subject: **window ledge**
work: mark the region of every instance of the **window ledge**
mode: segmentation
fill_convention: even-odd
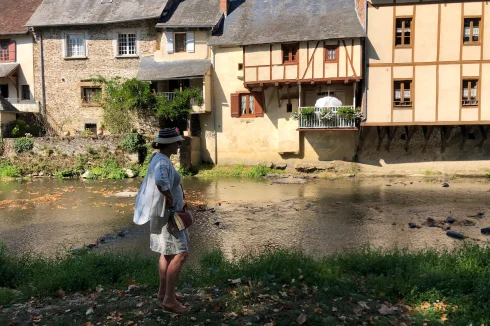
[[[412,45],[395,45],[395,49],[402,48],[400,49],[405,49],[412,48]]]
[[[75,56],[73,57],[63,57],[64,60],[84,60],[89,58],[86,56]]]
[[[481,46],[481,43],[479,42],[477,43],[463,43],[463,46]]]
[[[283,65],[298,65],[298,62],[296,61],[294,62],[283,62]]]
[[[115,58],[118,59],[133,58],[139,58],[139,55],[116,55]]]

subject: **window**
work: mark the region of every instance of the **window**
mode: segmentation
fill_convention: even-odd
[[[298,57],[299,43],[296,43],[292,44],[284,44],[282,45],[283,59],[283,63],[285,64],[289,64],[289,63],[293,64],[298,62]]]
[[[239,71],[243,70],[243,63],[239,63],[238,65],[238,69]]]
[[[0,95],[5,98],[9,98],[9,89],[8,84],[0,84]]]
[[[30,100],[30,89],[29,85],[22,85],[21,88],[21,100]]]
[[[65,41],[65,57],[71,58],[74,57],[86,57],[86,43],[85,34],[83,33],[75,33],[71,34],[70,32],[70,34],[66,34]]]
[[[5,61],[9,61],[9,42],[7,41],[0,41],[0,62]]]
[[[411,107],[412,105],[412,81],[410,80],[404,80],[402,81],[395,81],[394,84],[394,106],[403,107]]]
[[[412,18],[397,18],[396,21],[396,35],[395,46],[400,46],[398,47],[407,46],[411,46],[412,24]]]
[[[337,62],[338,60],[338,46],[326,46],[325,49],[325,61],[328,62]]]
[[[478,80],[476,79],[465,79],[462,83],[462,105],[465,106],[477,106],[479,101],[478,100]]]
[[[136,33],[119,33],[117,39],[117,55],[120,56],[132,56],[137,55]]]
[[[90,131],[92,135],[93,134],[96,135],[97,133],[97,124],[91,123],[87,123],[84,125],[85,131]]]
[[[480,26],[481,18],[465,18],[464,21],[464,31],[463,40],[464,44],[479,44],[480,42]]]
[[[186,33],[175,33],[175,52],[186,52]]]
[[[240,115],[243,116],[253,116],[255,112],[254,109],[254,96],[249,94],[247,95],[242,94],[240,97]]]
[[[95,102],[96,94],[102,91],[100,87],[83,87],[82,90],[82,103],[87,104],[92,104]]]

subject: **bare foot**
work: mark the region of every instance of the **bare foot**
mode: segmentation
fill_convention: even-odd
[[[169,312],[181,315],[189,313],[189,308],[183,305],[177,301],[173,302],[163,302],[162,300],[162,306],[164,310]]]
[[[182,300],[186,297],[181,293],[176,292],[175,299],[178,301]],[[164,300],[164,296],[158,295],[158,300],[159,298],[160,303]]]

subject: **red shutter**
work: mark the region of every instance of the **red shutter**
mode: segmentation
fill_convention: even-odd
[[[12,39],[9,43],[8,52],[9,50],[9,61],[12,62],[16,62],[16,42],[13,40]]]
[[[240,100],[240,94],[236,93],[232,94],[231,93],[231,98],[230,102],[231,102],[230,106],[231,110],[231,117],[240,117],[240,104],[239,106]]]
[[[265,108],[264,93],[262,92],[252,92],[253,97],[254,95],[255,103],[255,116],[258,117],[263,117],[264,115]]]

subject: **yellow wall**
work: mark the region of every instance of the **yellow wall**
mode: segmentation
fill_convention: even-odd
[[[490,72],[489,66],[482,60],[490,60],[490,7],[483,1],[451,3],[436,3],[405,5],[398,1],[396,6],[392,5],[393,1],[374,1],[379,7],[368,6],[368,38],[366,42],[369,61],[367,82],[368,88],[367,125],[413,124],[458,124],[462,121],[479,121],[483,124],[490,123],[490,98],[487,91],[490,86],[490,79],[484,75]],[[393,106],[393,79],[412,79],[412,109],[398,108]],[[480,79],[480,107],[463,107],[461,101],[461,80],[466,77],[475,77]],[[395,31],[393,24],[395,17],[412,17],[412,46],[401,48],[393,47]],[[462,41],[463,18],[471,16],[482,17],[481,32],[483,45],[465,45]]]
[[[362,74],[362,48],[360,39],[344,39],[346,40],[300,42],[298,64],[290,65],[283,65],[281,44],[267,45],[250,45],[245,47],[245,82],[263,82],[288,79],[294,80],[301,79],[312,79],[339,78],[356,77],[361,78]],[[325,63],[324,50],[325,45],[339,45],[338,63]]]
[[[155,53],[155,61],[160,62],[165,61],[186,60],[205,59],[209,59],[209,50],[207,44],[209,37],[209,31],[194,31],[195,48],[195,52],[191,53],[187,52],[171,53],[167,53],[167,39],[165,33],[158,33],[157,37],[160,41],[159,49]],[[175,43],[175,37],[174,40]]]

